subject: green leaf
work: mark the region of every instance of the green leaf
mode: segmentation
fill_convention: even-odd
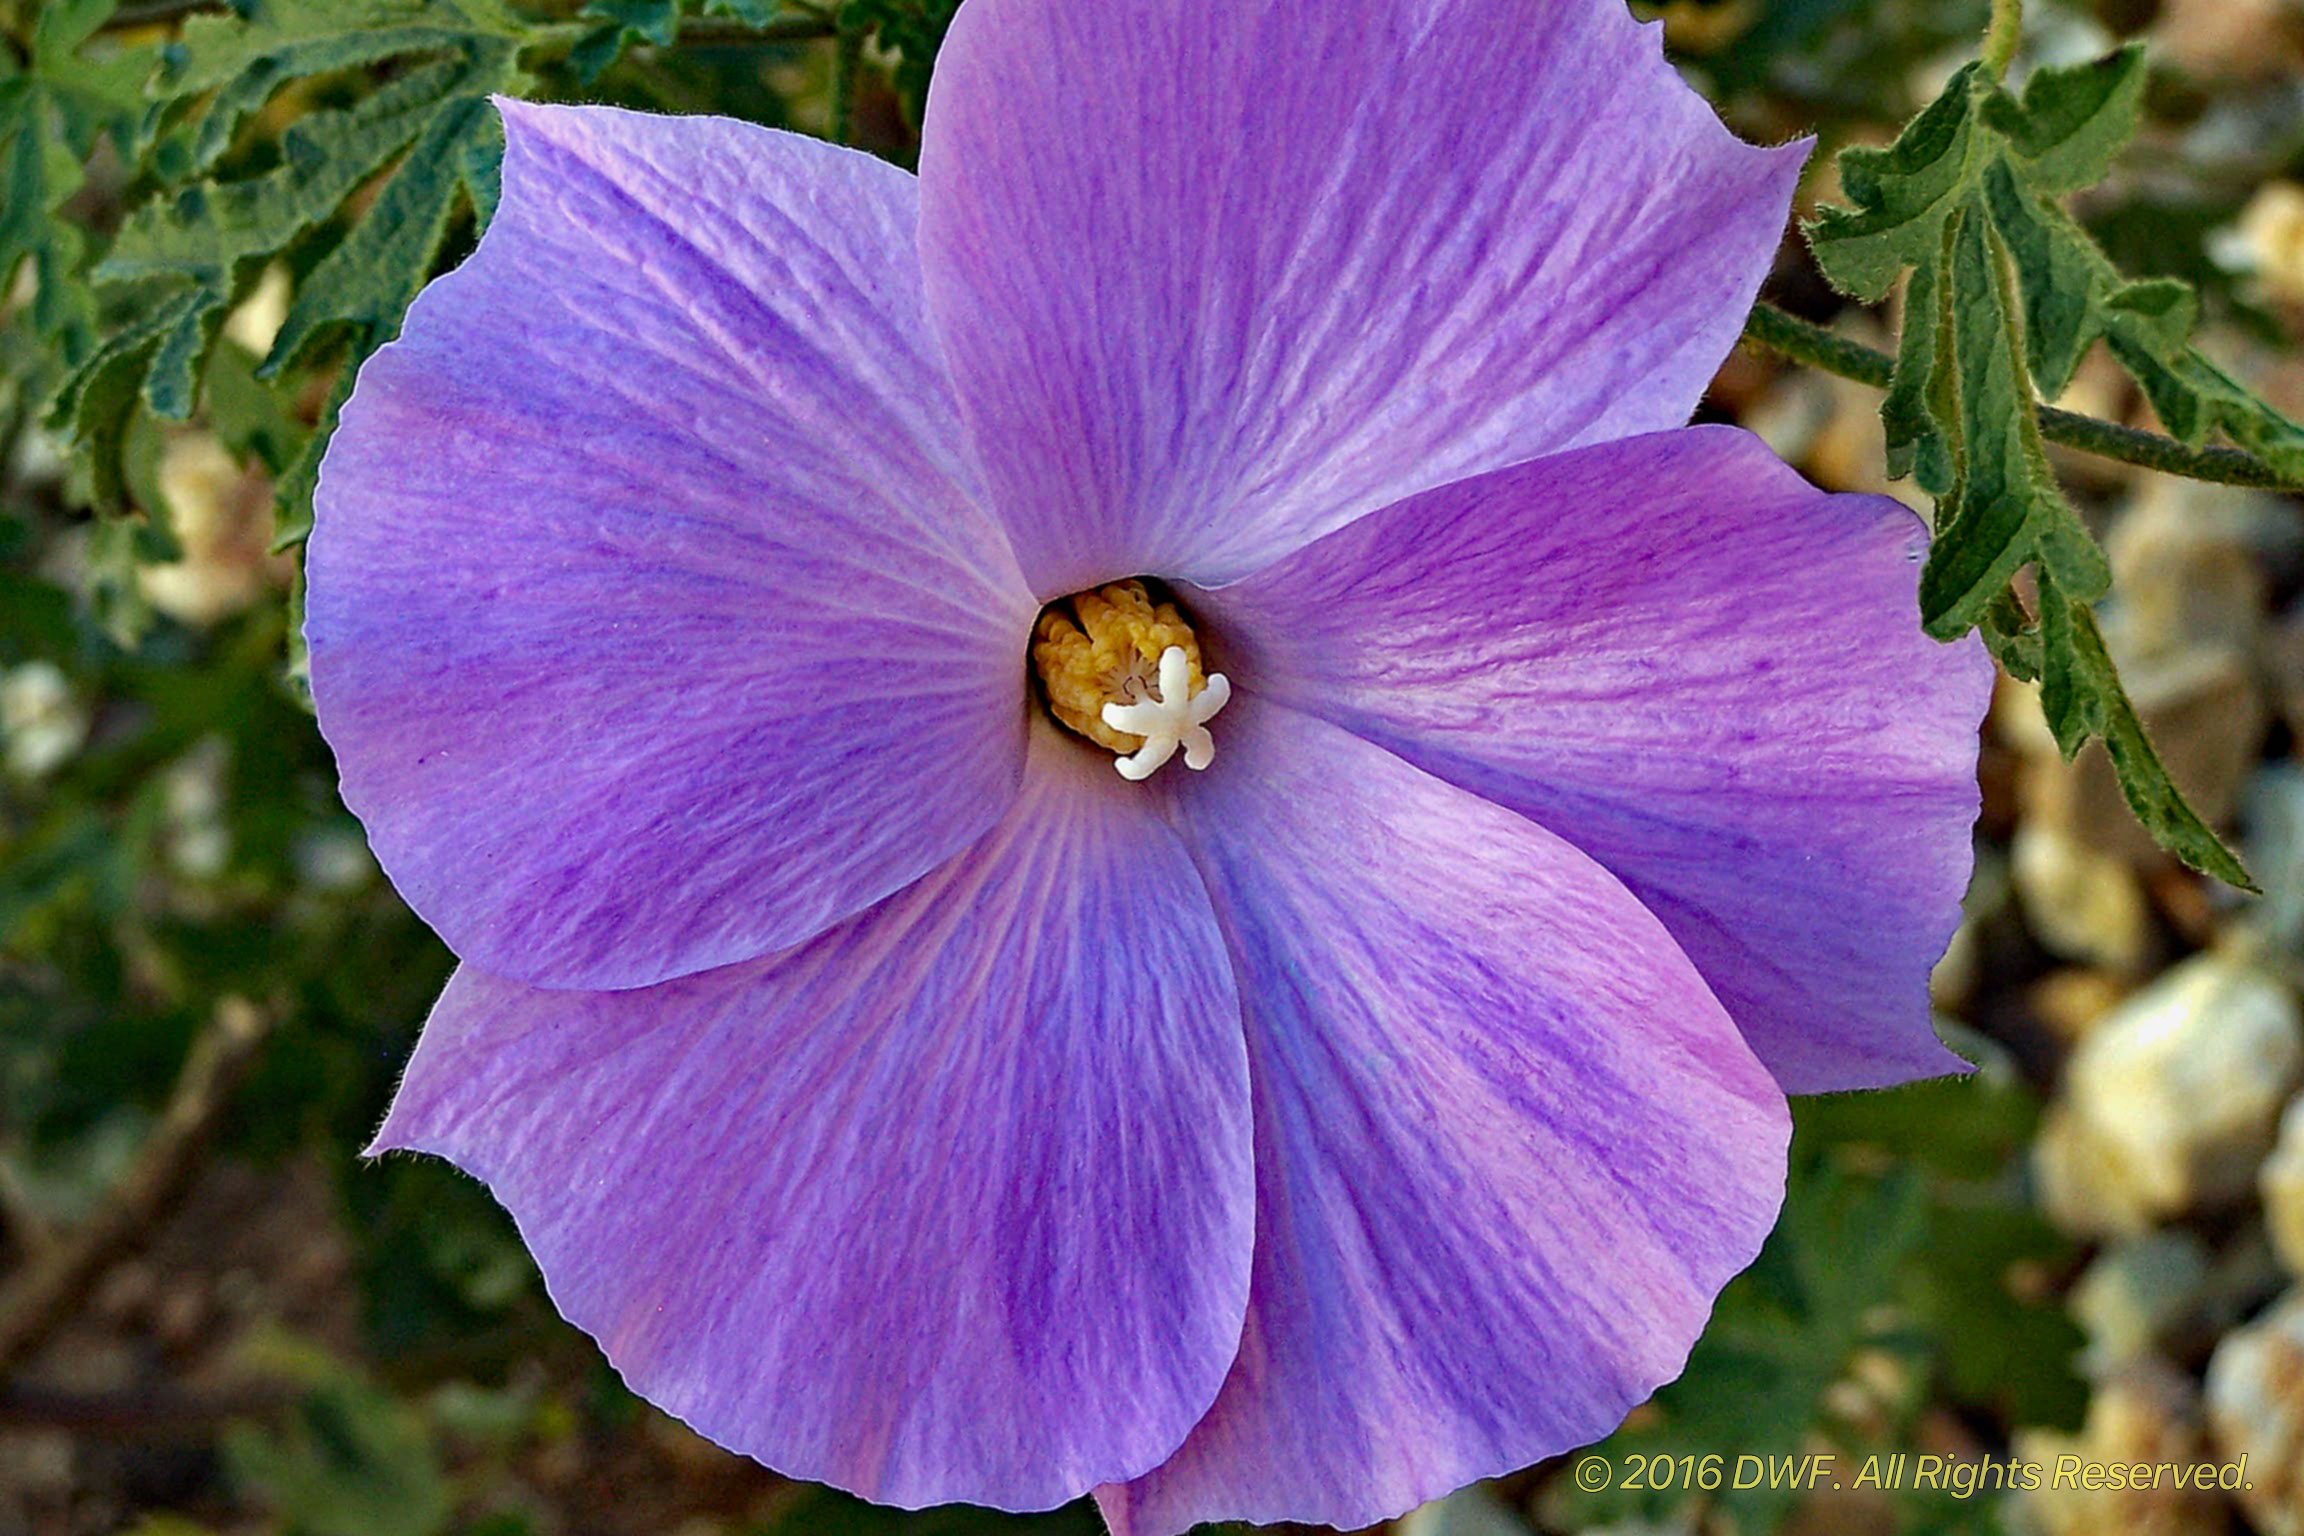
[[[319,467],[327,445],[356,380],[357,363],[348,359],[340,368],[316,422],[300,453],[275,482],[276,521],[271,549],[277,554],[298,546],[310,532]]]
[[[1909,270],[1903,334],[1881,413],[1890,473],[1912,476],[1938,500],[1935,535],[1919,589],[1926,630],[1947,642],[1976,629],[2004,668],[2049,690],[2066,753],[2102,735],[2131,806],[2162,844],[2196,867],[2243,885],[2241,865],[2181,799],[2138,726],[2086,608],[2109,589],[2110,566],[2055,479],[2037,419],[2040,394],[2061,392],[2099,341],[2137,378],[2172,434],[2195,446],[2216,430],[2286,474],[2304,480],[2304,430],[2211,364],[2190,345],[2199,303],[2182,282],[2126,279],[2056,199],[2104,177],[2139,121],[2147,68],[2141,50],[2130,46],[2089,64],[2037,71],[2019,99],[1977,65],[1963,69],[1886,150],[1847,150],[1839,164],[1850,207],[1823,209],[1806,230],[1826,278],[1855,297],[1875,303]],[[2011,584],[2030,567],[2043,597],[2042,623],[2031,623]]]
[[[2042,637],[2012,590],[2005,590],[1996,597],[1980,623],[1979,630],[1994,657],[2009,675],[2021,681],[2038,682],[2044,662]]]
[[[2019,102],[1996,90],[1983,101],[1984,121],[2004,140],[2007,154],[2021,165],[2026,183],[2041,195],[2058,196],[2091,186],[2103,178],[2138,127],[2148,71],[2143,46],[2132,43],[2099,60],[2072,66],[2039,69],[2032,74]]]
[[[629,47],[639,44],[670,46],[677,38],[682,12],[679,0],[590,0],[579,13],[580,18],[602,23],[597,29],[576,44],[570,55],[570,63],[580,82],[589,85]]]
[[[204,382],[203,401],[206,419],[228,451],[237,458],[259,462],[267,472],[276,476],[297,459],[309,433],[274,389],[256,375],[255,359],[236,343],[217,347],[211,357]]]
[[[519,18],[492,0],[332,0],[326,5],[304,0],[257,0],[225,13],[192,16],[185,22],[180,39],[167,48],[156,89],[178,104],[221,91],[203,113],[252,111],[268,99],[269,89],[293,80],[367,65],[404,54],[458,47],[473,39],[488,38],[518,43],[529,33]],[[267,84],[259,95],[259,85],[238,83],[247,75]]]
[[[2036,562],[2056,572],[2079,599],[2092,600],[2110,587],[2110,566],[2058,486],[2049,465],[2028,388],[2010,266],[1981,204],[1975,204],[1955,227],[1951,265],[1954,359],[1957,370],[1959,479],[1949,500],[1940,507],[1937,539],[1920,583],[1923,624],[1940,639],[1953,639],[1976,627],[2022,566]]]
[[[154,154],[154,167],[214,172],[253,114],[293,81],[391,65],[380,84],[326,107],[293,120],[255,175],[210,175],[132,209],[92,275],[108,294],[164,294],[166,303],[114,304],[122,316],[83,369],[68,418],[94,458],[116,449],[121,428],[104,413],[126,413],[119,380],[135,371],[142,405],[163,418],[184,419],[195,407],[225,315],[264,267],[295,253],[288,266],[302,273],[278,341],[261,372],[269,378],[331,337],[345,339],[353,367],[393,334],[407,305],[431,273],[464,206],[482,220],[493,211],[502,139],[487,97],[525,85],[518,55],[534,32],[494,0],[353,0],[324,7],[264,0],[235,14],[195,16],[166,52],[152,82],[161,107],[144,118],[148,142],[164,123],[190,140],[182,155]],[[312,475],[334,409],[319,431],[281,456],[281,529],[292,541],[309,522]],[[118,491],[118,470],[98,467],[92,482],[108,494]]]
[[[1938,407],[1934,398],[1940,386],[1936,363],[1941,351],[1949,352],[1948,339],[1942,336],[1950,311],[1937,292],[1935,264],[1916,267],[1906,291],[1904,317],[1897,367],[1881,410],[1886,439],[1887,468],[1892,479],[1912,475],[1934,496],[1948,495],[1956,477],[1950,446],[1936,422]]]
[[[958,7],[959,0],[848,0],[839,8],[839,28],[843,35],[857,37],[871,35],[880,48],[896,55],[895,84],[914,124],[920,122],[934,61]]]
[[[316,337],[335,326],[352,326],[361,334],[355,345],[362,356],[396,332],[401,316],[425,281],[459,204],[466,161],[476,143],[501,142],[496,114],[482,95],[463,95],[434,110],[416,143],[380,189],[367,214],[300,284],[262,372],[271,375],[299,356]]]
[[[2125,334],[2114,334],[2111,349],[2143,387],[2164,427],[2173,435],[2196,445],[2215,429],[2292,479],[2304,479],[2304,428],[2233,379],[2205,356],[2189,346],[2167,360]]]
[[[1947,225],[1970,194],[1980,170],[1979,138],[1970,96],[1984,78],[1979,65],[1969,65],[1956,75],[1941,95],[1910,122],[1887,150],[1853,149],[1842,152],[1838,163],[1842,184],[1854,208],[1824,208],[1807,227],[1808,240],[1823,272],[1836,286],[1868,303],[1882,301],[1905,268],[1930,265],[1939,259]]]
[[[2053,1269],[2071,1263],[2071,1245],[2006,1185],[1967,1184],[1947,1187],[1932,1204],[1931,1223],[1938,1240],[1929,1248],[1929,1261],[1907,1269],[1904,1290],[1910,1311],[1938,1342],[1946,1389],[1963,1403],[1982,1405],[2009,1423],[2077,1427],[2087,1401],[2087,1388],[2074,1369],[2085,1338],[2056,1296],[2018,1297],[2008,1278],[2021,1264]]]
[[[28,69],[0,76],[0,292],[28,259],[38,287],[31,310],[37,331],[66,367],[77,366],[93,348],[97,311],[81,277],[87,248],[79,229],[58,211],[84,185],[83,165],[104,137],[124,138],[139,107],[136,83],[151,70],[151,49],[83,50],[112,7],[108,0],[62,0],[39,9]]]
[[[2092,737],[2102,737],[2130,807],[2155,840],[2189,865],[2242,890],[2257,890],[2242,863],[2187,803],[2162,764],[2120,682],[2091,610],[2065,593],[2044,571],[2039,584],[2044,660],[2040,682],[2043,709],[2060,749],[2069,759]]]
[[[50,415],[50,425],[64,429],[75,441],[90,500],[102,511],[119,511],[126,505],[127,489],[122,453],[137,416],[144,378],[165,340],[189,325],[198,325],[208,305],[205,294],[161,280],[136,287],[129,298],[130,316],[66,382]]]
[[[282,143],[282,163],[269,173],[242,181],[194,183],[171,199],[148,202],[132,213],[94,274],[99,281],[118,282],[158,276],[181,277],[224,294],[238,271],[256,259],[274,254],[327,217],[385,162],[406,149],[447,102],[468,98],[490,74],[482,61],[458,57],[419,67],[351,106],[312,114],[289,130]]]

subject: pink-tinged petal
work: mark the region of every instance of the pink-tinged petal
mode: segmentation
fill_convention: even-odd
[[[1929,1026],[1928,973],[1955,929],[1972,859],[1977,732],[1993,671],[1979,642],[1940,645],[1921,634],[1915,597],[1925,533],[1913,513],[1886,498],[1825,494],[1808,485],[1748,433],[1699,427],[1577,451],[1444,488],[1369,517],[1236,586],[1195,599],[1237,681],[1338,723],[1443,778],[1538,821],[1608,867],[1665,923],[1787,1092],[1878,1086],[1966,1068]]]
[[[1046,727],[1019,801],[983,841],[879,907],[777,957],[620,994],[531,990],[464,967],[432,1015],[377,1147],[436,1151],[485,1180],[512,1212],[563,1314],[594,1335],[633,1388],[714,1440],[788,1472],[902,1506],[958,1501],[1041,1509],[1149,1468],[1176,1447],[1213,1398],[1234,1355],[1246,1301],[1254,1203],[1246,1060],[1235,992],[1218,927],[1186,852],[1146,795]]]
[[[557,986],[630,987],[766,953],[803,939],[932,869],[992,825],[1014,793],[1025,750],[1024,653],[1034,609],[999,530],[979,508],[954,405],[922,313],[915,253],[916,183],[870,157],[732,121],[507,104],[503,202],[476,255],[417,299],[401,338],[367,363],[324,464],[310,554],[307,634],[319,720],[338,757],[345,794],[399,890],[463,957],[501,975]]]
[[[1507,18],[1476,0],[1385,0],[1345,6],[1286,0],[969,0],[945,41],[925,120],[921,238],[929,299],[990,484],[1029,578],[1044,598],[1141,571],[1222,584],[1355,517],[1417,491],[1559,448],[1683,424],[1734,338],[1780,238],[1805,144],[1764,151],[1734,140],[1617,0],[1532,0]]]
[[[1558,838],[1329,725],[1250,696],[1235,704],[1214,766],[1177,789],[1179,816],[1226,932],[1243,1000],[1256,1119],[1257,1237],[1249,1313],[1237,1363],[1217,1402],[1171,1462],[1130,1486],[1099,1493],[1118,1530],[1165,1536],[1205,1519],[1299,1520],[1357,1528],[1462,1485],[1598,1438],[1680,1369],[1721,1285],[1753,1258],[1781,1202],[1788,1117],[1784,1099],[1664,929],[1606,872]]]

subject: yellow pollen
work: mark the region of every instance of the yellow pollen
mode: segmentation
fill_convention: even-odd
[[[1039,620],[1031,654],[1053,714],[1070,729],[1119,754],[1133,754],[1145,744],[1145,737],[1114,729],[1102,719],[1106,704],[1130,706],[1158,696],[1159,661],[1168,647],[1181,647],[1187,659],[1190,690],[1197,695],[1207,686],[1196,636],[1172,603],[1156,603],[1140,580],[1128,580],[1076,595],[1050,608]]]

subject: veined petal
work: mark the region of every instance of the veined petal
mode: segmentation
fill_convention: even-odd
[[[1173,1460],[1134,1484],[1098,1493],[1118,1532],[1168,1536],[1204,1519],[1298,1520],[1356,1529],[1462,1485],[1598,1438],[1681,1367],[1721,1285],[1755,1255],[1782,1198],[1788,1116],[1784,1099],[1664,929],[1607,873],[1560,839],[1325,723],[1246,696],[1215,767],[1177,787],[1180,818],[1226,931],[1243,998],[1256,1117],[1257,1241],[1248,1323],[1225,1391]]]
[[[1590,448],[1443,488],[1371,516],[1238,585],[1197,598],[1240,683],[1338,723],[1440,777],[1543,823],[1607,867],[1665,923],[1787,1092],[1873,1087],[1966,1068],[1937,1041],[1929,1022],[1927,975],[1955,929],[1972,859],[1977,729],[1989,699],[1993,668],[1977,640],[1942,646],[1921,634],[1915,592],[1925,533],[1914,514],[1887,498],[1826,494],[1808,485],[1748,433],[1709,426]]]
[[[476,255],[417,299],[401,338],[367,363],[323,466],[309,564],[308,634],[318,718],[338,756],[344,792],[399,890],[461,956],[497,974],[555,986],[630,987],[762,954],[805,938],[931,869],[991,826],[1014,794],[1025,750],[1023,655],[1034,610],[1000,532],[979,508],[962,432],[920,305],[913,179],[863,155],[732,121],[507,103],[503,202]]]
[[[943,869],[790,953],[629,993],[542,992],[463,968],[429,1022],[377,1147],[436,1151],[485,1180],[512,1212],[563,1314],[594,1335],[634,1389],[708,1436],[784,1471],[904,1506],[959,1500],[1023,1509],[1049,1507],[1159,1462],[1207,1408],[1233,1357],[1245,1304],[1254,1212],[1246,1067],[1236,994],[1213,915],[1186,853],[1144,795],[1047,727],[1021,797],[998,828]]]
[[[947,36],[926,115],[921,236],[929,300],[990,485],[1030,581],[1044,599],[1147,570],[1213,585],[1234,579],[1352,518],[1429,487],[1565,447],[1683,424],[1734,338],[1779,240],[1805,145],[1765,151],[1734,140],[1617,0],[1529,0],[1506,23],[1475,0],[1387,0],[1338,7],[1286,0],[969,0]]]

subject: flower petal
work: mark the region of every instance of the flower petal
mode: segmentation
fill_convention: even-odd
[[[715,1440],[788,1472],[906,1507],[953,1500],[1042,1509],[1153,1465],[1178,1444],[1214,1396],[1234,1353],[1245,1304],[1254,1214],[1246,1066],[1235,991],[1209,903],[1181,846],[1142,794],[1070,742],[1049,742],[1001,826],[941,871],[790,953],[632,993],[535,991],[464,968],[429,1022],[377,1147],[432,1150],[485,1179],[514,1215],[563,1313],[595,1336],[634,1389]]]
[[[1181,822],[1226,930],[1243,999],[1256,1118],[1258,1226],[1250,1309],[1237,1364],[1218,1401],[1172,1461],[1131,1486],[1099,1491],[1116,1530],[1161,1536],[1205,1519],[1298,1520],[1356,1529],[1461,1485],[1597,1438],[1680,1368],[1720,1286],[1756,1253],[1781,1200],[1789,1117],[1782,1097],[1670,937],[1607,872],[1538,826],[1450,787],[1334,727],[1249,696],[1236,705],[1216,764],[1180,791]]]
[[[1748,433],[1698,427],[1578,451],[1445,488],[1374,515],[1236,586],[1199,599],[1204,619],[1230,643],[1220,661],[1242,682],[1344,726],[1440,777],[1543,823],[1607,867],[1663,920],[1788,1092],[1870,1087],[1966,1068],[1929,1026],[1927,974],[1955,928],[1971,862],[1977,727],[1988,701],[1993,670],[1978,641],[1939,646],[1920,632],[1915,593],[1925,534],[1914,514],[1886,498],[1826,494],[1811,488]]]
[[[1385,0],[1339,7],[1286,0],[970,0],[945,41],[925,123],[921,238],[930,309],[949,349],[957,390],[1028,578],[1044,598],[1143,572],[1215,584],[1237,578],[1317,535],[1416,491],[1566,446],[1683,424],[1734,338],[1780,238],[1805,144],[1764,151],[1736,141],[1663,60],[1658,31],[1635,25],[1619,0],[1536,0],[1500,26],[1496,7],[1467,0]]]
[[[913,179],[868,157],[732,121],[507,104],[503,203],[476,255],[417,299],[401,339],[367,363],[324,464],[309,569],[308,634],[319,719],[338,756],[345,793],[400,891],[461,956],[499,974],[557,986],[628,987],[753,956],[803,939],[931,869],[991,826],[1013,794],[1025,750],[1023,660],[1033,612],[1001,533],[978,507],[953,404],[920,310]]]

